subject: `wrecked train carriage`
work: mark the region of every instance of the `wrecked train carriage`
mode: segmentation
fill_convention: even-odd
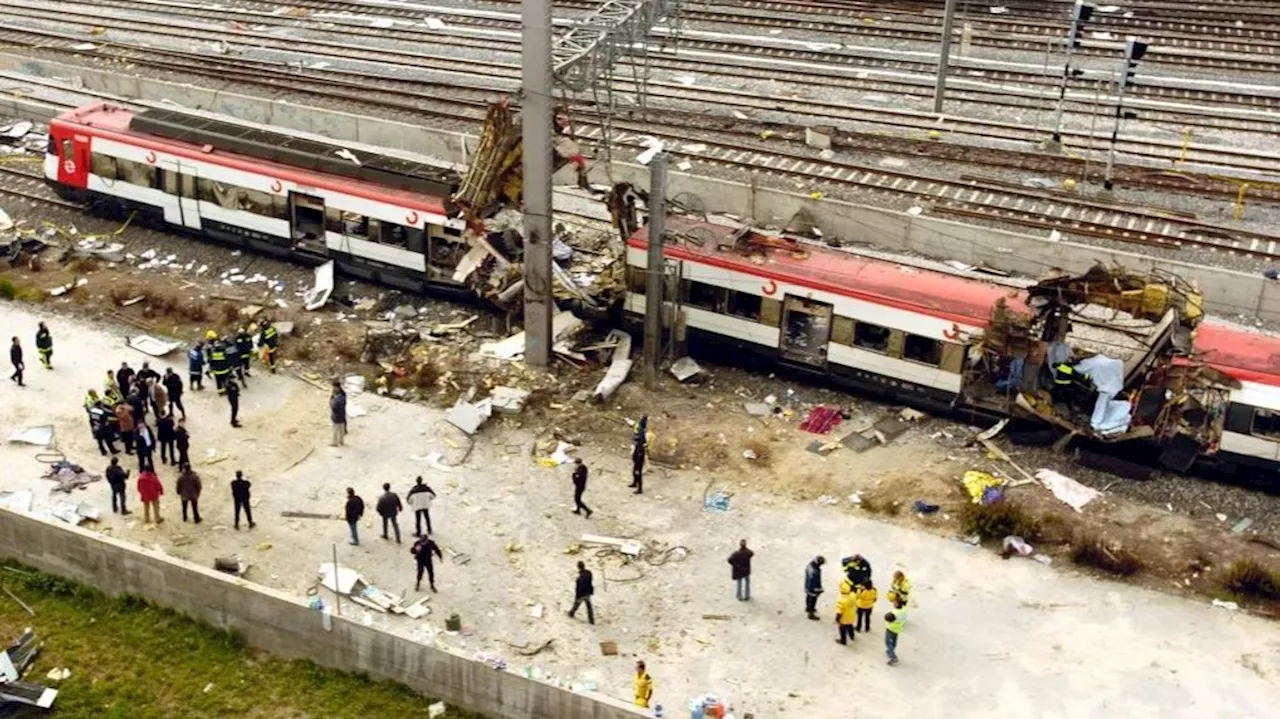
[[[895,262],[813,242],[794,240],[745,227],[670,216],[665,237],[664,324],[673,339],[686,341],[692,354],[715,353],[733,362],[768,363],[845,387],[926,408],[994,417],[1019,416],[1051,425],[1066,434],[1095,438],[1123,447],[1126,440],[1157,447],[1162,462],[1184,470],[1199,457],[1237,465],[1258,464],[1275,471],[1280,461],[1280,339],[1202,320],[1200,294],[1176,278],[1142,275],[1099,266],[1080,276],[1060,276],[1029,285],[1002,284],[972,272],[945,271],[918,261]],[[625,320],[629,329],[639,331],[645,309],[648,227],[642,227],[628,238]],[[1055,390],[1049,360],[1065,361],[1089,376],[1087,382]]]

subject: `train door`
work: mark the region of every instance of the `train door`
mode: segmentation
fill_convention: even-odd
[[[323,198],[290,191],[289,196],[290,220],[290,229],[293,249],[323,256],[328,254],[325,232],[325,214],[326,210]]]
[[[830,338],[833,313],[833,305],[787,294],[783,303],[781,344],[780,348],[783,359],[818,367],[825,367],[827,359],[827,346]]]
[[[196,192],[195,168],[187,166],[177,159],[161,159],[158,164],[159,186],[171,199],[165,204],[165,218],[167,222],[195,229],[201,229],[200,217],[198,210]]]
[[[90,154],[89,137],[81,135],[60,138],[58,151],[59,163],[57,179],[59,183],[70,186],[80,188],[86,188],[90,167]]]

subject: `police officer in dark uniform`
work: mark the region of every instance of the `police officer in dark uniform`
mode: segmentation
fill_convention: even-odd
[[[202,390],[203,386],[203,377],[205,365],[205,348],[203,342],[198,342],[193,347],[189,349],[187,354],[189,378],[189,386],[194,390]],[[216,337],[216,333],[210,332],[210,334]]]

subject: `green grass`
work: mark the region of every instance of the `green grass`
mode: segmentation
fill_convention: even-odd
[[[45,648],[30,669],[29,679],[59,688],[54,714],[61,719],[124,719],[217,717],[357,719],[426,717],[430,700],[397,683],[381,682],[320,667],[306,660],[285,661],[245,647],[241,638],[134,598],[113,599],[93,590],[17,565],[0,565],[0,582],[37,612],[32,616],[0,591],[0,644],[7,646],[26,627],[32,627]],[[49,682],[44,675],[55,666],[71,669],[71,677],[60,683]],[[444,716],[450,719],[475,719],[479,716],[450,709]]]

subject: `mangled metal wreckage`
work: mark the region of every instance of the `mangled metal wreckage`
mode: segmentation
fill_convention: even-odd
[[[1161,450],[1160,461],[1172,469],[1187,470],[1199,454],[1215,454],[1219,445],[1232,389],[1238,389],[1240,383],[1206,364],[1193,351],[1194,331],[1203,318],[1203,297],[1197,289],[1174,275],[1139,274],[1098,264],[1082,275],[1059,275],[1038,282],[1015,300],[998,300],[983,335],[971,345],[966,393],[969,403],[1016,416],[1038,419],[1068,433],[1110,443],[1145,440],[1157,443]]]

